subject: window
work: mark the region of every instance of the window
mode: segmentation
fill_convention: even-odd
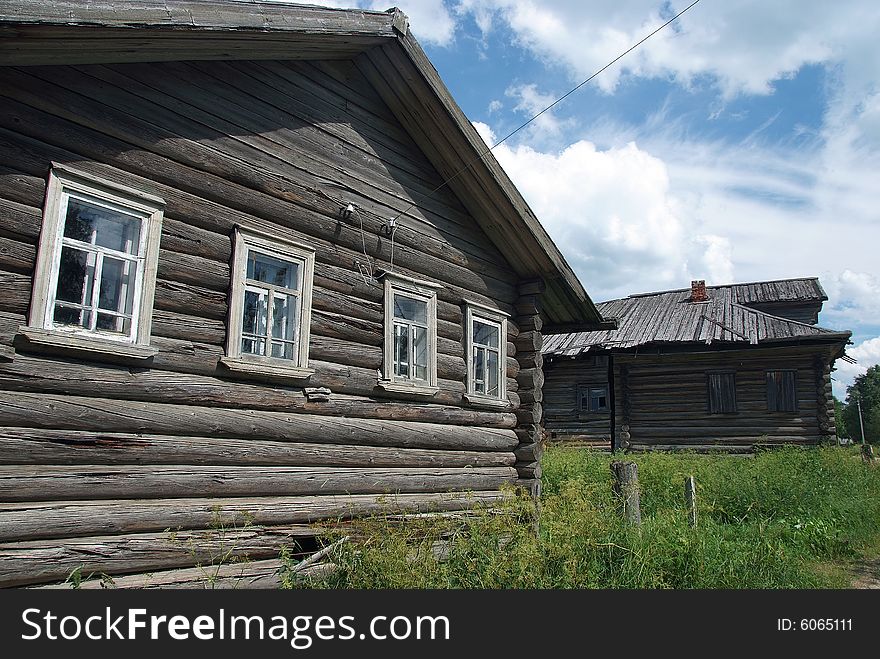
[[[465,318],[466,324],[466,343],[468,375],[467,390],[467,398],[470,403],[502,407],[508,407],[506,387],[506,347],[507,339],[506,324],[507,314],[473,302],[466,302]]]
[[[798,410],[796,391],[796,370],[770,370],[766,372],[767,384],[767,401],[768,411],[775,412],[793,412]]]
[[[383,276],[385,285],[385,316],[384,371],[378,385],[387,390],[423,394],[432,394],[437,392],[436,358],[436,293],[437,285],[386,272]]]
[[[220,361],[232,370],[294,378],[304,378],[314,372],[308,369],[308,350],[311,307],[311,292],[314,268],[314,252],[311,248],[238,227],[234,233],[233,261],[226,356]]]
[[[588,413],[605,412],[609,410],[608,393],[608,389],[606,385],[578,385],[578,409],[579,413]]]
[[[710,414],[731,414],[737,412],[736,400],[735,371],[707,372],[708,400],[708,410]]]
[[[135,359],[149,358],[158,352],[149,346],[155,279],[164,203],[160,198],[59,165],[54,165],[50,173],[35,273],[29,324],[20,331],[30,342],[76,351],[111,353]]]

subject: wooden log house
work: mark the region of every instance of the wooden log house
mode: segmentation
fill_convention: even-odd
[[[805,278],[707,287],[703,281],[693,281],[691,289],[642,294],[598,304],[601,314],[619,321],[617,330],[567,333],[545,337],[543,355],[546,372],[543,394],[545,429],[550,440],[623,450],[719,450],[750,453],[757,445],[812,444],[836,441],[831,379],[834,359],[843,357],[851,332],[827,330],[816,325],[826,295],[817,278]]]
[[[599,329],[604,321],[561,254],[455,102],[412,35],[403,13],[339,10],[270,3],[169,1],[24,3],[0,0],[0,586],[61,582],[72,573],[109,575],[133,585],[187,583],[194,561],[210,562],[219,544],[249,558],[247,574],[264,576],[282,547],[313,534],[315,521],[375,513],[447,511],[497,503],[513,485],[536,494],[540,483],[542,330]]]

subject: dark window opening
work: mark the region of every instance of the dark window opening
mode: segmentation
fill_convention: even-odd
[[[732,414],[737,412],[736,397],[735,372],[729,371],[723,372],[711,372],[707,374],[708,392],[708,410],[710,414]]]
[[[608,411],[608,391],[607,386],[592,386],[582,385],[578,387],[578,410],[580,413],[601,412]]]
[[[766,372],[767,382],[767,404],[769,412],[792,412],[797,411],[798,407],[796,391],[796,370],[772,370]]]

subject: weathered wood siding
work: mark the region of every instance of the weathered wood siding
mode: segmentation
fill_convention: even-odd
[[[589,445],[606,448],[611,447],[611,416],[609,399],[609,410],[604,412],[580,412],[577,399],[579,386],[608,386],[608,355],[595,356],[588,355],[578,359],[555,358],[551,364],[545,366],[544,407],[545,428],[551,441],[557,441]]]
[[[706,353],[673,353],[661,355],[615,355],[615,430],[620,447],[636,450],[723,448],[736,451],[751,451],[756,444],[769,445],[790,443],[816,444],[833,437],[833,408],[829,417],[830,385],[827,354],[820,349],[792,347]],[[791,369],[796,371],[797,410],[793,412],[768,412],[766,370]],[[707,372],[714,370],[735,371],[737,412],[733,414],[709,414]]]
[[[256,524],[243,540],[252,558],[265,558],[303,534],[300,523],[380,511],[392,506],[411,511],[454,509],[498,501],[506,484],[533,484],[538,476],[541,383],[539,307],[528,304],[535,291],[518,281],[514,271],[449,190],[430,193],[443,181],[352,61],[279,62],[266,61],[0,68],[0,565],[13,560],[16,570],[0,570],[0,586],[64,578],[81,557],[88,570],[112,574],[183,567],[193,564],[192,543],[154,540],[165,529],[199,530]],[[151,340],[160,351],[147,370],[30,352],[13,338],[27,316],[48,171],[53,160],[162,197],[166,201]],[[237,225],[273,233],[314,246],[316,254],[308,386],[331,388],[329,402],[309,402],[300,387],[236,380],[217,363],[224,354],[232,229]],[[375,386],[382,359],[383,287],[362,277],[361,269],[391,267],[392,245],[379,228],[412,203],[393,244],[394,271],[438,283],[438,393],[431,401],[384,393]],[[466,372],[461,301],[466,298],[510,313],[507,375],[512,409],[500,412],[468,407],[463,402]],[[104,562],[89,551],[92,546],[111,547]],[[347,219],[339,211],[351,202],[359,210]],[[44,566],[58,555],[54,570]]]

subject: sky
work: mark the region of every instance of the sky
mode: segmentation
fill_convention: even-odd
[[[705,279],[709,285],[817,275],[829,297],[820,316],[820,325],[854,332],[848,353],[858,364],[836,363],[835,392],[841,398],[852,378],[880,361],[880,43],[880,4],[874,0],[702,0],[682,17],[492,151],[567,258],[595,302],[642,292],[688,287],[691,279]],[[686,7],[691,0],[397,0],[414,33],[462,109],[490,146]],[[392,0],[312,1],[308,4],[386,10]]]

